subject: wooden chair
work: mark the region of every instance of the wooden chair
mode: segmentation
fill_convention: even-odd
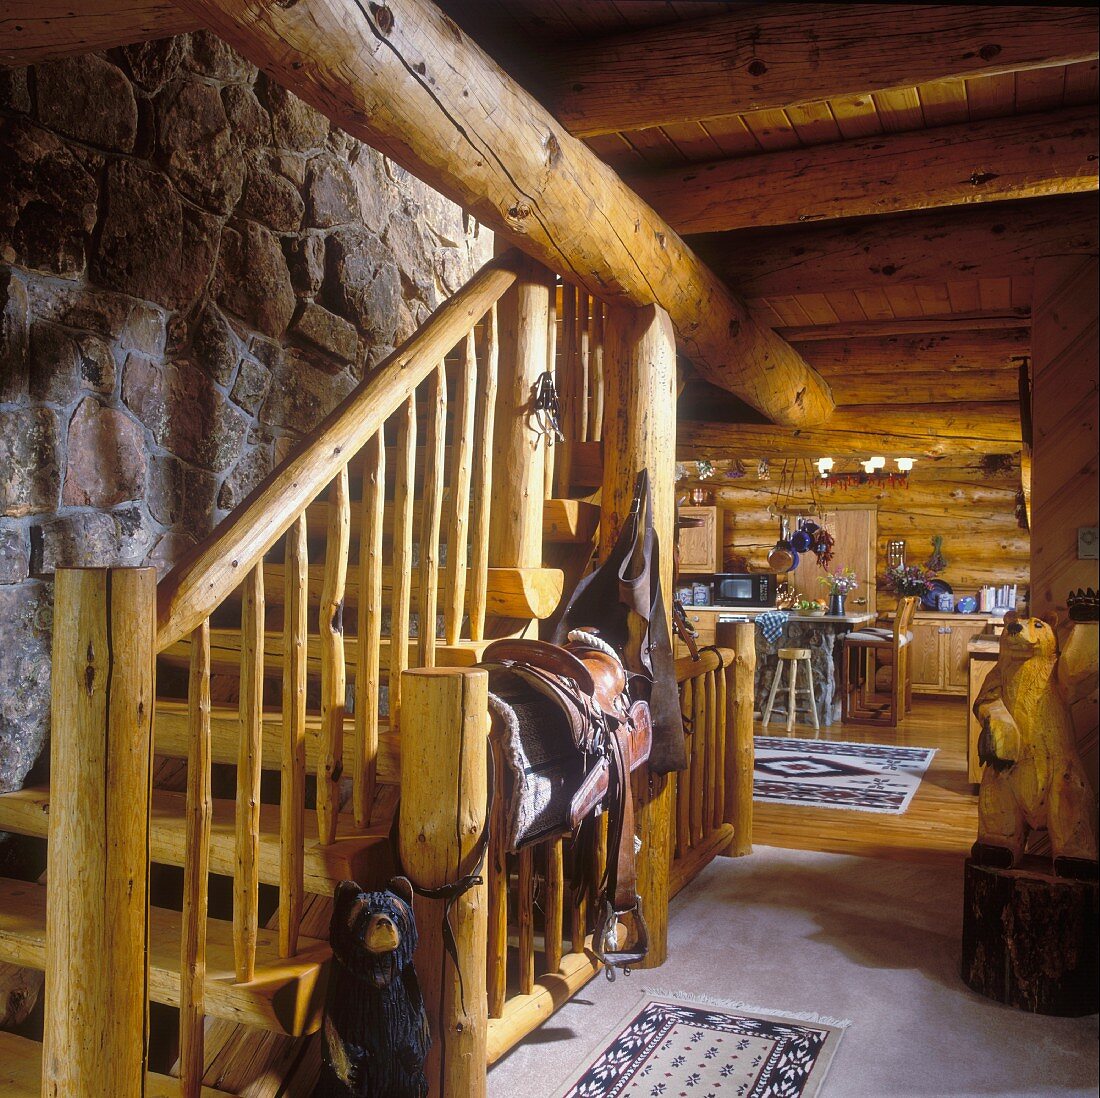
[[[896,727],[900,718],[911,706],[911,677],[909,647],[912,637],[910,629],[919,598],[914,596],[900,599],[892,630],[864,630],[845,634],[841,667],[842,721]],[[887,703],[869,700],[875,691],[876,658],[880,653],[888,658],[891,676]],[[858,695],[857,704],[853,704],[853,694]]]

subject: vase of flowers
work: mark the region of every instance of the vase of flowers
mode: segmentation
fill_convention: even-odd
[[[829,591],[829,605],[828,612],[833,615],[843,616],[845,612],[844,600],[848,593],[857,589],[859,583],[853,568],[838,568],[819,577],[819,583]]]
[[[900,564],[887,569],[885,573],[886,589],[900,598],[915,596],[922,598],[932,590],[932,582],[936,577],[936,573],[916,565],[907,566]]]

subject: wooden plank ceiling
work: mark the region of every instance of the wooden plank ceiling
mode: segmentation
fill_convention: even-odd
[[[1077,8],[757,4],[557,0],[439,0],[445,11],[651,203],[746,301],[757,317],[788,339],[831,384],[839,407],[888,403],[1016,402],[1020,356],[1028,355],[1034,260],[1044,254],[1097,248],[1098,76],[1095,9]],[[738,419],[737,405],[701,383],[689,382],[684,418]],[[800,89],[841,89],[823,98],[799,99]],[[723,107],[740,99],[756,105],[730,114]],[[715,89],[708,99],[690,86],[693,81]],[[647,72],[659,86],[658,94],[645,89]]]

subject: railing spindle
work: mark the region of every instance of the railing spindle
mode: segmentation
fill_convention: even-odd
[[[714,780],[715,786],[712,821],[711,826],[717,828],[726,822],[726,774],[728,742],[726,668],[728,664],[724,662],[714,674],[715,696],[715,720],[717,751]]]
[[[558,310],[557,299],[558,289],[556,285],[551,285],[549,299],[547,334],[547,369],[555,380],[555,388],[558,392],[560,405],[560,377],[557,368],[557,320]],[[544,465],[544,499],[554,498],[555,466],[559,457],[560,446],[555,436],[546,437],[546,449]]]
[[[508,932],[508,888],[507,855],[505,851],[505,826],[503,797],[493,799],[489,851],[487,856],[488,912],[487,955],[487,989],[489,1017],[498,1019],[502,1016],[506,995]],[[504,789],[504,766],[499,743],[494,740],[495,789]]]
[[[238,982],[250,982],[254,977],[258,919],[260,797],[262,749],[262,717],[264,658],[264,601],[263,566],[261,561],[248,575],[243,584],[241,665],[239,702],[240,732],[237,775],[236,816],[236,865],[233,916],[236,977]]]
[[[471,591],[469,601],[470,638],[476,641],[484,639],[487,604],[489,532],[493,478],[492,459],[499,353],[497,322],[497,308],[494,303],[485,319],[485,337],[478,389],[479,397],[475,422],[476,468],[477,476],[472,495]]]
[[[677,803],[675,856],[679,858],[684,856],[690,848],[690,808],[694,786],[692,778],[694,767],[694,757],[696,752],[698,730],[692,726],[691,732],[685,737],[686,751],[686,766],[677,775]],[[681,697],[682,711],[690,717],[693,713],[694,681],[688,681],[683,684]]]
[[[594,411],[592,404],[592,377],[590,357],[590,310],[594,304],[588,293],[578,289],[575,324],[576,330],[577,378],[580,386],[577,395],[578,432],[577,441],[582,442],[594,439],[591,424]]]
[[[547,885],[544,912],[545,962],[547,972],[556,973],[560,967],[563,953],[564,878],[563,859],[563,840],[559,838],[546,842],[546,859],[547,863],[546,878]]]
[[[445,437],[447,409],[446,367],[442,364],[429,378],[424,477],[419,542],[419,660],[422,667],[435,667],[436,633],[439,581],[439,546],[446,456]]]
[[[693,846],[703,839],[703,808],[707,758],[707,730],[705,689],[701,680],[697,679],[693,682],[692,703],[692,718],[694,734],[692,765],[689,846]]]
[[[708,671],[704,677],[705,713],[707,748],[706,773],[704,779],[702,835],[708,833],[714,825],[715,793],[718,770],[718,743],[719,737],[716,719],[717,713],[715,671]]]
[[[397,414],[398,423],[394,499],[393,549],[390,664],[388,685],[389,695],[389,717],[391,729],[397,730],[400,719],[401,674],[408,668],[409,648],[409,620],[411,605],[412,553],[417,428],[415,392]]]
[[[350,502],[348,470],[346,464],[334,479],[330,492],[326,552],[319,615],[321,666],[321,734],[317,780],[318,841],[324,846],[335,841],[339,811],[339,778],[342,768],[344,722],[346,707],[346,671],[343,618],[350,536]]]
[[[534,885],[533,848],[528,846],[518,852],[518,875],[519,937],[518,952],[520,993],[526,995],[533,991],[535,975],[534,924]]]
[[[208,620],[192,632],[188,700],[188,741],[186,815],[186,853],[184,867],[180,1000],[180,1057],[179,1070],[182,1098],[199,1098],[204,1071],[204,1013],[210,831],[212,818],[211,759],[210,637]]]
[[[365,828],[369,824],[374,795],[378,746],[381,631],[381,615],[383,588],[382,556],[385,502],[385,456],[384,433],[381,428],[364,448],[363,481],[359,558],[358,639],[355,706],[355,751],[353,765],[353,806],[356,828]]]
[[[577,381],[578,361],[576,339],[576,288],[568,282],[563,282],[561,288],[562,298],[560,352],[560,361],[558,375],[558,389],[563,418],[563,431],[566,437],[560,445],[556,463],[557,492],[563,499],[570,495],[573,443],[580,438],[578,426],[579,387]]]
[[[285,546],[284,596],[284,643],[282,701],[282,741],[280,787],[280,878],[279,949],[281,957],[290,957],[296,953],[304,899],[305,772],[306,702],[308,659],[308,557],[306,519],[303,512],[287,531]]]
[[[594,441],[602,440],[604,405],[604,372],[603,352],[604,312],[602,303],[593,298],[590,303],[589,320],[589,367],[588,371],[589,385],[588,409],[589,421],[588,439]]]
[[[471,455],[473,450],[477,371],[475,336],[472,330],[467,336],[459,367],[453,432],[450,483],[450,511],[447,538],[446,596],[444,605],[446,642],[453,645],[459,640],[465,607],[471,491]]]

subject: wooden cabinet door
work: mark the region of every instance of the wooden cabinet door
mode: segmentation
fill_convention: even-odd
[[[967,647],[969,641],[984,631],[985,622],[965,623],[957,623],[953,621],[945,624],[944,645],[945,652],[944,665],[944,687],[955,688],[962,692],[967,688],[969,676],[969,658]]]
[[[703,519],[703,526],[682,528],[679,532],[679,569],[681,574],[704,574],[718,571],[717,558],[718,536],[718,508],[713,506],[688,506],[679,508],[679,514],[682,518]]]
[[[912,627],[913,639],[910,645],[910,657],[914,690],[937,691],[942,687],[941,664],[941,623],[937,621],[925,621],[915,620]]]
[[[853,568],[860,586],[846,597],[846,608],[852,612],[876,612],[877,511],[869,508],[842,508],[828,511],[817,519],[826,525],[834,537],[833,559],[828,571],[848,567]],[[826,573],[819,565],[814,553],[801,554],[798,568],[788,575],[788,580],[797,592],[811,599],[828,598],[827,589],[821,586],[819,579]],[[792,533],[797,525],[793,515],[789,520]]]

